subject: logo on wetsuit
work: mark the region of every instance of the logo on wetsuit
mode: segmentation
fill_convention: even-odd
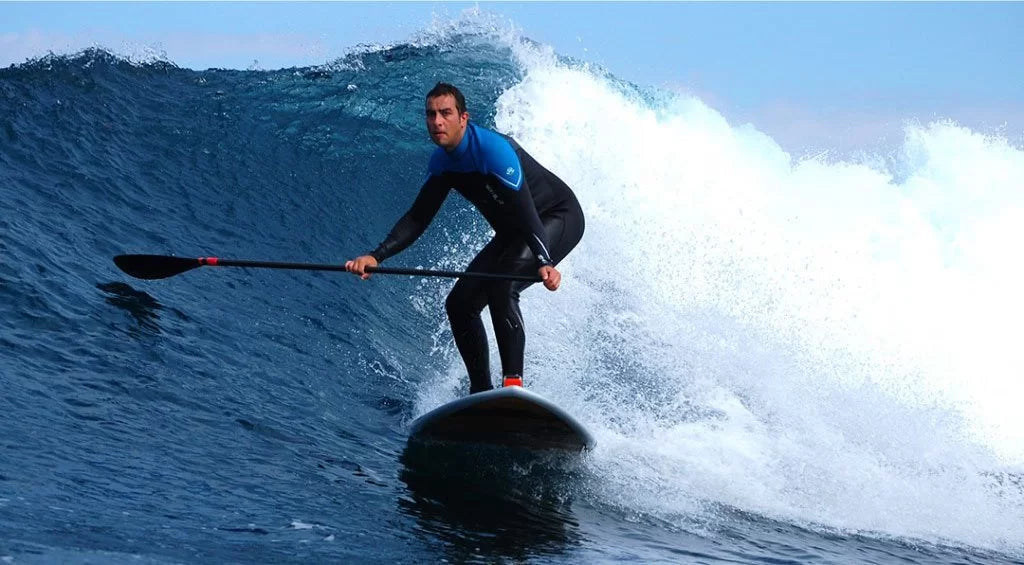
[[[499,197],[497,193],[494,189],[490,184],[485,182],[484,185],[485,188],[494,200],[500,205],[504,205],[504,201]]]

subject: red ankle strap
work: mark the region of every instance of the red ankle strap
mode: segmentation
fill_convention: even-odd
[[[503,383],[503,387],[516,386],[522,387],[523,383],[522,378],[518,376],[508,376],[504,378]]]

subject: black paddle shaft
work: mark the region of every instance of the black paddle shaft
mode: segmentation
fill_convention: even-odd
[[[335,271],[346,271],[344,265],[221,259],[214,257],[186,258],[160,255],[131,254],[114,256],[114,263],[126,273],[137,278],[150,280],[167,278],[201,266],[264,268],[294,270]],[[531,282],[540,282],[541,278],[536,275],[526,275],[399,268],[369,267],[365,271],[374,274],[421,276],[456,278],[474,278]]]

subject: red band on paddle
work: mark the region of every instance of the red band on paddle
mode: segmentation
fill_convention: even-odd
[[[200,265],[209,265],[216,266],[218,263],[218,258],[214,257],[204,257],[199,259]]]

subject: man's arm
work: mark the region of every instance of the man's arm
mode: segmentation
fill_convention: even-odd
[[[559,287],[561,277],[554,265],[548,246],[547,235],[537,211],[522,163],[511,139],[505,138],[503,142],[489,144],[488,161],[488,169],[497,182],[498,190],[503,193],[504,206],[519,228],[528,245],[538,261],[538,273],[547,289],[554,291]]]
[[[396,223],[385,239],[372,251],[368,254],[346,262],[346,269],[366,279],[371,275],[365,272],[366,267],[376,266],[387,258],[399,253],[418,239],[429,225],[440,208],[450,189],[442,181],[440,177],[432,175],[424,184],[412,206]]]
[[[502,196],[498,200],[505,213],[519,229],[538,261],[539,266],[550,266],[553,262],[548,247],[547,236],[539,217],[521,160],[511,139],[492,132],[482,142],[486,158],[486,171],[495,182],[491,183]]]
[[[515,191],[509,190],[513,208],[512,212],[517,220],[524,238],[537,259],[539,266],[553,265],[553,260],[548,249],[547,234],[540,219],[527,182],[523,177],[519,190]]]
[[[542,279],[544,286],[549,290],[557,290],[560,284],[561,276],[555,267],[548,246],[547,235],[539,216],[524,174],[518,189],[514,189],[511,185],[505,182],[497,183],[509,214],[513,216],[520,229],[521,233],[537,260],[538,264],[538,274]]]

